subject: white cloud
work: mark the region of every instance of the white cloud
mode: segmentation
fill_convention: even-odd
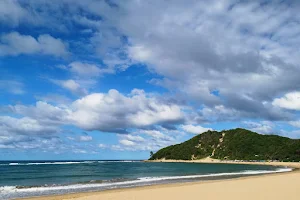
[[[81,96],[85,95],[89,92],[84,88],[82,88],[80,84],[75,80],[71,79],[65,80],[56,80],[52,79],[51,81],[56,84],[60,86],[65,89],[66,89],[75,94]]]
[[[300,110],[299,92],[289,92],[298,90],[300,85],[299,72],[299,62],[300,28],[297,23],[299,16],[299,1],[273,1],[262,4],[258,1],[238,1],[232,0],[193,1],[188,4],[177,1],[168,2],[162,1],[114,1],[115,7],[105,1],[58,1],[54,3],[46,1],[30,1],[26,2],[4,0],[0,1],[0,23],[6,27],[28,26],[29,31],[31,25],[40,26],[42,30],[67,34],[76,31],[81,34],[85,30],[89,30],[80,41],[69,41],[75,52],[79,51],[87,53],[87,58],[101,59],[106,67],[94,63],[76,61],[60,68],[71,71],[72,77],[66,80],[55,80],[56,84],[73,93],[84,96],[73,103],[60,101],[65,105],[55,106],[40,101],[35,106],[13,106],[13,111],[23,117],[3,120],[6,127],[10,127],[12,123],[19,123],[21,129],[12,131],[25,134],[43,132],[42,127],[51,127],[56,131],[61,124],[71,124],[84,129],[114,132],[127,132],[131,128],[152,128],[160,125],[164,126],[183,123],[188,124],[197,124],[204,121],[226,121],[239,120],[244,117],[271,120],[291,120],[285,112],[282,108],[293,110]],[[105,73],[115,73],[116,69],[125,70],[132,64],[143,63],[149,70],[160,77],[149,82],[169,89],[176,98],[176,102],[165,100],[157,96],[146,94],[142,91],[135,90],[130,94],[125,95],[115,90],[111,90],[107,93],[93,93],[87,96],[90,85],[95,85],[97,77]],[[0,56],[38,54],[50,55],[61,57],[69,55],[68,44],[58,38],[45,34],[35,36],[11,32],[0,35]],[[119,140],[130,141],[137,144],[137,146],[117,144],[113,148],[125,150],[132,149],[144,150],[155,149],[177,141],[175,137],[161,130],[139,130],[139,133],[122,136]],[[25,92],[23,84],[15,81],[0,82],[0,89],[10,91],[15,94],[21,94]],[[273,125],[266,122],[248,122],[247,126],[259,132],[271,132]],[[193,125],[183,125],[188,131],[196,133],[204,127]],[[184,113],[187,106],[180,106],[185,103],[190,105],[189,110]],[[24,147],[29,148],[33,143],[27,142]],[[298,121],[293,121],[291,125],[298,126]],[[80,30],[74,24],[84,28]],[[287,94],[280,98],[275,98],[283,94]],[[190,121],[186,122],[187,117]]]
[[[46,151],[57,152],[66,151],[65,146],[58,137],[61,130],[61,125],[67,122],[64,118],[68,112],[58,107],[53,106],[44,102],[37,102],[35,106],[27,106],[21,105],[9,106],[9,110],[14,115],[10,116],[0,116],[0,144],[3,148],[13,146],[14,149],[24,150],[37,149],[41,151]],[[14,117],[19,116],[21,117]]]
[[[86,63],[78,62],[73,62],[68,65],[71,67],[70,71],[79,75],[86,76],[95,76],[99,75],[101,70],[95,65]]]
[[[89,136],[79,137],[77,138],[69,136],[65,138],[73,142],[71,143],[66,143],[60,138],[62,137],[61,133],[65,132],[66,130],[63,131],[60,126],[62,124],[66,122],[58,122],[54,123],[54,119],[50,120],[51,119],[38,118],[35,113],[31,116],[37,118],[35,119],[28,117],[17,118],[8,116],[0,116],[0,149],[13,149],[17,150],[26,151],[51,152],[57,154],[69,152],[80,153],[79,151],[87,151],[88,148],[90,152],[94,152],[94,147],[85,143],[83,145],[82,141],[90,141],[92,138]],[[42,110],[43,112],[47,113],[47,110]],[[47,117],[43,114],[38,116],[42,116]]]
[[[217,1],[204,2],[196,1],[184,6],[180,1],[175,1],[170,4],[159,1],[152,1],[152,3],[132,1],[117,3],[121,13],[110,10],[106,14],[107,23],[113,24],[119,32],[127,36],[130,44],[127,48],[128,57],[134,62],[140,62],[145,64],[151,72],[159,73],[163,78],[150,81],[177,93],[180,100],[185,101],[191,101],[201,105],[203,104],[209,108],[221,105],[226,109],[245,116],[250,115],[259,118],[272,119],[279,118],[278,112],[267,112],[271,108],[264,106],[263,101],[271,102],[274,97],[284,92],[299,88],[300,81],[296,74],[300,73],[298,66],[299,60],[297,53],[297,43],[299,36],[300,28],[292,23],[298,16],[297,9],[300,5],[296,3],[292,7],[285,3],[272,2],[262,5],[259,1],[249,2],[238,2],[229,0],[221,2]],[[114,19],[120,14],[122,23]],[[212,91],[218,91],[218,95],[213,94]],[[224,116],[230,112],[223,112]],[[292,37],[295,43],[290,42]]]
[[[36,38],[33,37],[29,35],[22,35],[17,32],[10,32],[12,33],[2,34],[0,37],[0,56],[8,56],[6,55],[16,56],[22,54],[40,54],[51,55],[59,57],[64,57],[68,55],[67,45],[63,43],[61,39],[55,38],[47,34],[40,35]]]
[[[63,87],[75,93],[83,94],[86,93],[81,90],[83,89],[81,89],[79,84],[73,80],[67,80],[65,81],[61,81],[61,83],[62,87]]]
[[[0,80],[0,92],[1,90],[4,91],[8,91],[10,93],[18,95],[21,95],[25,93],[24,86],[24,84],[22,82],[13,80]]]
[[[96,32],[92,34],[94,35],[90,38],[90,42],[93,52],[102,59],[105,64],[110,69],[114,68],[113,69],[122,71],[126,69],[132,64],[130,59],[127,58],[127,56],[119,56],[122,55],[127,55],[127,53],[126,42],[123,42],[123,34],[119,32],[109,28],[108,27],[112,26],[111,24],[107,24],[107,23],[102,25],[102,27]]]
[[[84,142],[93,140],[92,136],[80,136],[79,139],[80,141],[84,141]]]
[[[84,154],[88,153],[86,150],[82,149],[74,149],[73,152],[76,153]]]
[[[19,104],[7,106],[9,110],[14,113],[31,119],[47,127],[47,125],[56,126],[71,124],[86,130],[98,130],[106,132],[125,133],[128,129],[132,128],[147,127],[155,125],[161,125],[178,123],[184,119],[184,116],[180,106],[174,103],[166,102],[158,96],[150,95],[141,90],[133,90],[129,95],[124,95],[115,90],[111,90],[107,93],[94,93],[74,101],[69,105],[60,104],[55,106],[49,103],[41,101],[38,101],[35,105],[29,106]],[[138,142],[144,141],[141,136],[123,135],[123,139],[127,139]],[[155,137],[159,137],[159,133],[157,133]],[[149,131],[145,130],[144,133],[148,133]],[[154,132],[150,134],[154,135]]]
[[[295,127],[300,128],[300,120],[296,121],[291,121],[288,123]]]
[[[69,104],[71,103],[71,99],[64,95],[57,94],[51,93],[48,94],[40,96],[35,96],[35,100],[36,99],[40,101],[51,103],[64,105]]]
[[[44,54],[49,55],[53,55],[59,57],[63,57],[68,55],[69,54],[67,48],[68,48],[66,44],[64,44],[62,40],[57,38],[53,38],[53,37],[47,34],[43,35],[40,35],[37,39],[37,40],[39,44],[41,53]]]
[[[136,1],[114,2],[118,9],[106,2],[89,1],[83,4],[79,1],[72,2],[72,9],[63,10],[61,5],[67,5],[71,2],[58,2],[54,4],[34,1],[28,2],[28,6],[18,2],[5,1],[4,6],[15,15],[3,9],[4,16],[12,19],[16,17],[17,21],[28,15],[40,21],[47,21],[52,25],[59,20],[62,27],[67,28],[66,24],[71,25],[67,31],[72,31],[72,24],[80,24],[85,29],[92,29],[91,37],[82,42],[82,48],[88,48],[90,53],[100,57],[108,67],[104,69],[94,64],[81,62],[80,74],[94,74],[112,73],[117,69],[124,70],[131,64],[138,62],[145,63],[150,71],[160,75],[164,78],[151,81],[178,93],[178,100],[188,100],[210,107],[222,105],[227,109],[236,110],[240,113],[249,112],[250,108],[255,107],[265,111],[257,112],[257,117],[270,118],[276,118],[270,112],[267,116],[262,116],[268,108],[264,107],[262,102],[270,102],[276,96],[299,88],[298,68],[299,58],[297,51],[299,40],[299,27],[296,23],[298,16],[299,2],[293,2],[291,7],[288,2],[271,2],[263,5],[259,1],[243,2],[237,2],[233,0],[221,1],[214,0],[209,2],[195,1],[185,6],[179,1],[175,1],[171,4],[159,1],[145,2]],[[245,102],[244,96],[253,97],[252,101]],[[84,15],[77,14],[82,10],[90,15]],[[85,71],[81,70],[84,65],[88,65]],[[213,91],[218,91],[219,95],[212,94]],[[35,52],[35,48],[26,48]],[[53,26],[57,30],[61,31],[57,26]],[[67,12],[69,17],[64,17]]]
[[[162,148],[173,144],[182,142],[182,137],[184,134],[177,130],[168,130],[160,127],[159,129],[155,130],[137,130],[129,134],[123,135],[125,134],[118,134],[119,139],[119,143],[115,145],[110,146],[111,149],[115,151],[156,151]]]
[[[106,149],[108,146],[105,144],[100,144],[97,146],[101,149]]]
[[[291,130],[287,131],[285,130],[281,130],[280,133],[281,136],[287,137],[295,139],[300,139],[300,130]]]
[[[17,114],[37,120],[46,124],[61,124],[68,123],[67,117],[70,113],[71,111],[65,106],[59,107],[61,106],[54,106],[48,103],[42,101],[38,101],[34,106],[27,106],[19,104],[18,104],[14,106],[9,106],[10,109],[16,114]]]
[[[93,30],[90,37],[82,43],[82,49],[88,46],[91,53],[97,54],[107,65],[109,71],[113,68],[124,69],[135,62],[145,63],[150,71],[157,73],[164,78],[154,81],[173,91],[179,92],[178,99],[183,100],[187,99],[208,106],[222,105],[239,110],[258,105],[264,101],[268,102],[280,94],[297,89],[300,83],[298,79],[299,70],[298,66],[299,60],[298,52],[300,27],[295,23],[298,17],[299,2],[294,1],[290,7],[289,2],[270,2],[262,5],[260,1],[238,2],[234,0],[221,1],[214,0],[209,2],[195,1],[185,5],[178,1],[170,3],[158,1],[146,2],[134,1],[114,2],[118,9],[106,2],[89,1],[84,4],[79,1],[72,2],[71,9],[64,10],[62,5],[67,5],[71,2],[58,2],[54,4],[46,2],[32,1],[26,6],[18,2],[4,1],[3,11],[5,18],[20,20],[24,15],[29,15],[40,21],[47,21],[52,25],[56,22],[60,21],[61,26],[76,24],[83,26],[83,30],[89,28]],[[244,102],[241,96],[251,96],[254,100],[242,108],[235,108]],[[90,15],[79,15],[81,9]],[[220,96],[210,93],[215,90],[219,91]],[[67,12],[69,17],[64,17]],[[31,17],[24,17],[25,20]],[[239,94],[234,93],[239,90]],[[57,30],[61,30],[54,26]]]
[[[247,128],[251,128],[249,129],[251,130],[258,133],[263,134],[274,134],[274,124],[272,122],[266,121],[257,122],[249,121],[245,121],[244,124],[246,124]]]
[[[143,46],[132,46],[128,48],[129,55],[133,58],[139,61],[143,62],[148,60],[151,59],[153,53],[151,52],[152,51]]]
[[[59,132],[64,132],[62,125],[72,125],[87,130],[99,130],[105,132],[113,132],[117,133],[132,132],[127,130],[137,129],[136,132],[129,134],[118,134],[119,143],[114,146],[99,146],[99,148],[107,148],[115,150],[124,150],[133,151],[144,150],[142,151],[156,150],[160,148],[177,142],[181,134],[175,130],[170,130],[162,128],[159,130],[143,130],[137,128],[144,127],[153,128],[162,125],[176,124],[185,119],[180,106],[173,103],[167,102],[155,95],[147,94],[141,90],[133,90],[129,95],[124,95],[115,90],[111,90],[107,93],[96,93],[88,95],[75,101],[69,105],[60,104],[55,106],[39,100],[35,105],[29,106],[19,104],[8,106],[9,110],[15,114],[23,117],[19,119],[7,116],[0,118],[2,129],[0,136],[8,136],[10,132],[15,138],[6,142],[7,149],[12,143],[18,144],[22,143],[32,136],[34,141],[42,139],[46,137],[57,137]],[[71,135],[67,135],[66,139],[75,143],[82,141],[91,141],[92,137],[87,135],[83,136],[75,137]],[[61,152],[71,148],[73,152],[77,152],[78,146],[70,146],[66,147],[65,144],[61,144],[63,149],[58,150]],[[17,141],[16,135],[26,137]],[[26,145],[32,145],[32,142],[27,142]],[[33,145],[32,148],[38,148],[38,146]],[[141,116],[146,118],[142,120]]]
[[[89,130],[97,130],[113,132],[122,132],[126,131],[126,128],[148,126],[156,124],[170,123],[174,123],[183,119],[183,115],[180,106],[170,103],[163,102],[155,97],[147,97],[143,91],[133,90],[130,95],[125,96],[116,90],[110,90],[107,94],[103,93],[93,93],[75,101],[72,105],[73,112],[70,118],[76,124],[80,127]]]
[[[122,140],[120,140],[119,143],[126,146],[132,146],[136,145],[136,143],[132,141],[124,139]]]
[[[19,23],[20,19],[24,18],[26,17],[28,13],[21,7],[17,1],[11,0],[2,0],[0,3],[0,22],[5,23],[10,23],[7,25],[13,26],[17,26]]]
[[[180,106],[173,103],[166,102],[157,96],[147,94],[141,90],[133,90],[129,95],[123,95],[116,90],[112,90],[107,93],[97,93],[89,95],[75,101],[69,105],[60,104],[55,106],[39,100],[35,105],[27,106],[20,104],[8,107],[12,113],[23,117],[19,118],[4,116],[0,117],[0,136],[4,137],[0,143],[1,148],[9,148],[13,146],[17,149],[43,149],[46,151],[52,150],[57,153],[69,150],[75,153],[79,153],[86,150],[82,148],[78,142],[83,141],[91,141],[93,138],[87,135],[75,137],[72,135],[67,135],[66,139],[75,144],[73,145],[65,143],[61,140],[52,140],[52,138],[59,138],[59,133],[63,133],[67,130],[62,129],[64,125],[72,125],[87,130],[96,130],[119,133],[127,132],[127,129],[154,126],[177,123],[184,117]],[[142,151],[156,150],[162,147],[172,144],[177,141],[178,132],[172,136],[173,132],[164,129],[160,130],[139,130],[135,133],[129,134],[118,134],[119,144],[108,146],[99,145],[98,148],[107,148],[120,151],[124,150],[133,151],[143,150]],[[44,148],[39,144],[35,144],[36,141],[47,143]],[[59,149],[53,150],[53,145],[60,145]],[[141,116],[149,120],[145,123]],[[93,147],[87,146],[84,148],[93,149]],[[142,122],[136,123],[137,120]],[[70,132],[65,134],[71,134]]]
[[[169,141],[171,141],[175,138],[172,138],[172,137],[168,135],[163,133],[162,131],[158,130],[140,130],[140,133],[145,134],[149,136],[150,136],[156,140]]]
[[[68,136],[67,139],[73,141],[75,141],[75,138],[73,137]]]
[[[102,20],[94,20],[89,18],[85,16],[75,16],[74,21],[79,24],[84,26],[93,28],[100,29],[102,24],[101,21]],[[85,32],[91,33],[90,32],[93,30],[89,29],[85,29],[84,33]]]
[[[204,107],[200,112],[204,119],[212,121],[219,120],[223,120],[227,118],[227,120],[231,120],[236,118],[237,117],[241,115],[239,111],[236,110],[231,108],[227,108],[223,105],[217,105],[213,107]]]
[[[57,154],[63,152],[61,151],[71,150],[71,149],[64,145],[61,140],[56,137],[45,137],[47,138],[39,137],[29,137],[17,135],[13,135],[11,136],[0,136],[0,149],[12,149],[24,151],[30,151],[47,152],[51,152]]]
[[[292,92],[284,95],[283,97],[274,99],[275,100],[271,103],[275,106],[276,106],[287,109],[294,110],[300,110],[300,92]]]
[[[90,77],[98,76],[104,73],[113,73],[113,69],[103,68],[100,67],[95,64],[86,63],[77,61],[75,62],[73,62],[68,65],[70,69],[71,72],[79,76],[83,76]]]
[[[111,145],[110,149],[114,151],[123,151],[126,150],[119,145]]]
[[[101,67],[99,65],[85,62],[75,61],[76,62],[72,62],[68,65],[59,65],[55,66],[56,68],[64,70],[68,72],[70,72],[71,78],[66,80],[60,80],[50,79],[50,81],[68,90],[77,95],[82,96],[87,94],[89,89],[94,88],[97,83],[99,76],[109,73],[109,74],[114,73],[114,69],[113,68]]]
[[[30,136],[30,135],[34,136],[35,135],[43,135],[54,134],[58,132],[59,130],[57,127],[49,125],[43,124],[37,120],[27,117],[20,118],[16,118],[8,116],[0,116],[0,121],[1,135],[25,135]]]
[[[138,135],[126,134],[119,134],[118,136],[123,139],[126,140],[128,140],[136,142],[144,142],[145,140],[144,138]]]
[[[200,134],[207,131],[212,130],[214,129],[210,128],[206,128],[199,125],[198,126],[192,125],[183,125],[181,126],[183,130],[189,133],[196,134]]]

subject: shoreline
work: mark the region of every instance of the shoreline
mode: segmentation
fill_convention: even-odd
[[[299,199],[300,191],[288,185],[291,184],[297,188],[297,185],[300,179],[300,170],[297,169],[290,172],[280,173],[265,174],[253,176],[242,177],[231,179],[214,180],[194,182],[162,184],[158,185],[143,186],[131,188],[114,189],[102,191],[86,192],[75,193],[60,195],[44,196],[16,199],[19,200],[65,200],[69,199],[76,200],[89,200],[108,199],[112,200],[135,199],[143,199],[147,200],[158,199],[170,199],[177,200],[185,198],[192,199],[199,199],[199,197],[209,200],[213,199],[234,200],[238,200],[242,199],[247,200],[254,200],[259,199],[263,200],[267,199],[278,200],[284,199],[283,195],[290,200]],[[266,192],[255,195],[251,192],[248,196],[247,191],[258,189],[258,188],[263,189],[265,185],[269,188]],[[274,189],[274,183],[280,183],[285,182],[288,180],[290,184],[281,185],[281,190],[275,189],[272,194],[270,190],[270,186]],[[217,184],[224,191],[228,192],[225,194],[216,193],[218,194],[211,195]],[[231,185],[235,185],[236,186],[235,190],[243,189],[242,194],[236,195],[236,191],[233,191]],[[198,190],[206,194],[198,196],[198,192],[194,193],[190,191]],[[285,191],[285,188],[298,192],[295,194],[289,191]],[[261,181],[269,183],[271,185],[262,184]],[[255,187],[250,190],[249,185]],[[273,198],[266,198],[269,194]],[[294,179],[293,184],[289,181]],[[276,193],[280,190],[280,194]],[[257,197],[261,195],[261,199]],[[292,194],[292,197],[287,195]],[[248,189],[245,191],[246,186]],[[295,182],[295,177],[297,178]],[[213,196],[216,198],[211,198]]]
[[[298,169],[300,169],[300,162],[291,162],[267,161],[262,162],[258,161],[243,161],[225,160],[220,160],[211,158],[207,157],[209,158],[198,159],[200,160],[177,160],[169,159],[149,160],[144,160],[144,162],[155,162],[174,163],[197,163],[216,164],[236,164],[255,165],[266,165],[270,166],[287,167]]]
[[[109,189],[109,190],[100,191],[82,192],[59,195],[41,196],[25,198],[17,198],[20,200],[57,200],[64,199],[87,200],[105,199],[108,198],[114,200],[129,199],[122,197],[130,195],[130,199],[148,199],[147,195],[153,196],[153,192],[159,191],[163,194],[154,198],[161,199],[169,199],[171,194],[171,199],[177,199],[177,195],[173,196],[173,194],[169,192],[170,188],[181,191],[181,195],[192,188],[198,188],[207,187],[211,189],[210,186],[212,184],[218,184],[226,185],[225,183],[235,184],[238,182],[258,182],[254,185],[261,185],[260,181],[267,181],[270,179],[295,179],[297,176],[297,184],[300,180],[300,163],[286,162],[248,162],[226,161],[222,161],[208,158],[200,160],[164,160],[144,161],[147,162],[172,162],[195,163],[205,163],[209,164],[213,163],[220,164],[237,164],[266,165],[292,168],[293,170],[289,172],[276,173],[264,174],[260,174],[242,177],[232,178],[226,179],[210,180],[190,182],[172,183],[151,185],[128,188]],[[188,198],[192,199],[198,197],[193,195]],[[140,196],[142,193],[146,193],[144,195]],[[270,184],[274,183],[270,180]],[[168,195],[163,198],[161,198],[165,195]],[[292,187],[287,185],[286,185],[286,187]],[[300,192],[296,194],[299,196]],[[226,197],[222,199],[227,200]],[[232,200],[232,198],[228,199],[228,200]]]

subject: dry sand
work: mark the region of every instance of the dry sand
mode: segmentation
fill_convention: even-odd
[[[31,200],[61,200],[65,199],[82,200],[162,200],[177,200],[188,199],[215,200],[219,199],[226,200],[295,200],[300,200],[300,170],[296,170],[292,172],[264,175],[225,180],[209,181],[193,183],[186,183],[161,185],[124,189],[113,190],[98,192],[93,192],[72,194],[56,196],[29,198]],[[255,163],[253,162],[249,163],[241,162],[244,164],[261,164],[282,166],[286,166],[296,168],[300,168],[300,163],[283,163],[277,162]],[[190,161],[188,162],[223,163],[225,162],[221,161],[206,159],[207,160]],[[155,161],[158,162],[187,162],[185,161],[171,161]],[[238,163],[232,161],[227,163]]]
[[[159,160],[147,160],[144,162],[174,162],[193,163],[208,163],[233,164],[241,164],[260,165],[264,165],[281,166],[286,166],[288,167],[300,169],[300,162],[272,162],[268,161],[264,162],[253,162],[241,161],[237,161],[227,160],[229,161],[214,159],[208,157],[203,159],[197,160],[167,160],[163,159]],[[300,198],[298,199],[300,200]]]

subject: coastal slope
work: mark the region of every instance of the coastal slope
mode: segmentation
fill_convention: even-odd
[[[235,129],[222,131],[208,131],[198,135],[183,143],[169,146],[158,151],[151,156],[150,160],[157,160],[161,159],[174,160],[196,160],[209,157],[214,159],[225,160],[272,160],[290,162],[300,161],[300,140],[292,139],[275,135],[263,135],[244,129],[239,128]]]

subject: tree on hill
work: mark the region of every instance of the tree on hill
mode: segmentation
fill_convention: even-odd
[[[292,139],[275,135],[263,135],[244,129],[239,128],[230,130],[218,132],[219,131],[208,131],[198,135],[180,144],[172,145],[159,150],[154,154],[150,155],[152,160],[159,159],[177,159],[184,160],[199,159],[209,157],[218,159],[239,160],[268,160],[291,161],[300,161],[300,140]]]

